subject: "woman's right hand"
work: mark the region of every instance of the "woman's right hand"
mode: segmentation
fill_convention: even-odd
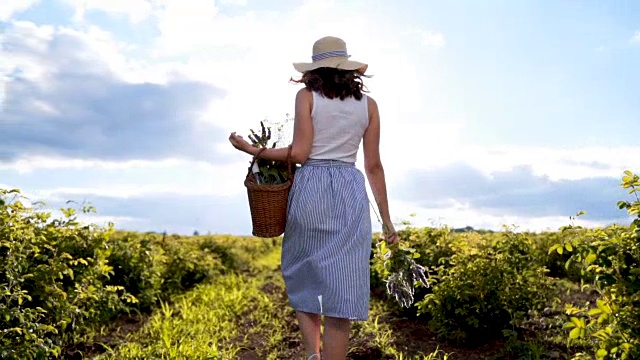
[[[394,244],[399,242],[398,234],[397,233],[393,225],[394,224],[383,224],[383,231],[384,237],[387,242],[387,243]]]

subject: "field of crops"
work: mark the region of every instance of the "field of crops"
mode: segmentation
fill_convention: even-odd
[[[88,358],[115,359],[304,359],[304,353],[293,312],[288,306],[279,270],[280,240],[230,236],[183,236],[116,231],[112,228],[78,223],[76,213],[92,209],[66,209],[64,219],[53,219],[49,213],[23,199],[17,190],[0,190],[0,359]],[[417,228],[409,226],[400,231],[401,248],[393,251],[409,253],[426,271],[428,288],[418,282],[388,291],[386,280],[401,275],[387,255],[388,248],[372,238],[372,297],[370,321],[353,325],[350,359],[640,359],[640,182],[636,174],[626,173],[621,185],[630,190],[629,199],[622,199],[616,206],[630,214],[630,224],[587,230],[570,224],[552,233],[525,233],[506,228],[500,232],[455,232],[447,228]],[[402,307],[398,300],[409,292],[413,298],[411,307]]]

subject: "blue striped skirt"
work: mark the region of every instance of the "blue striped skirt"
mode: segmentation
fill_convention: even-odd
[[[372,240],[372,231],[368,197],[363,173],[353,164],[335,160],[308,159],[296,172],[289,197],[287,221],[282,243],[281,268],[290,304],[296,310],[358,321],[366,321],[368,317],[370,289],[370,259]]]

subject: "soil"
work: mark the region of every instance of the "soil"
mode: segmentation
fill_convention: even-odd
[[[439,349],[450,354],[448,360],[463,360],[498,359],[496,356],[502,347],[502,343],[494,342],[475,348],[460,348],[437,341],[435,335],[423,324],[414,320],[398,318],[388,315],[380,316],[379,321],[390,325],[395,336],[394,345],[396,349],[406,355],[412,356],[420,354],[428,354]],[[369,335],[369,337],[361,336],[352,337],[350,346],[351,350],[346,358],[351,360],[380,359],[394,359],[390,357],[385,357],[382,350],[374,346],[373,335]],[[288,325],[289,335],[286,341],[286,349],[282,355],[281,359],[305,359],[305,354],[301,339],[300,331],[293,311],[288,311],[286,321]],[[261,359],[259,349],[263,348],[265,339],[253,334],[248,337],[249,346],[241,352],[239,359],[244,360]],[[260,289],[274,301],[286,308],[288,307],[286,293],[283,288],[273,282],[268,282]],[[252,324],[245,324],[245,329],[250,329]]]
[[[243,314],[246,316],[239,316],[238,319],[247,319],[239,325],[245,330],[236,341],[245,344],[243,348],[238,354],[238,360],[258,360],[266,357],[263,351],[268,340],[267,334],[254,331],[255,325],[247,314]],[[284,339],[283,344],[286,349],[287,358],[296,358],[304,355],[304,350],[299,338],[294,335],[298,329],[295,321],[292,321],[291,316],[287,316],[288,335]],[[267,282],[262,286],[260,290],[269,296],[271,300],[279,304],[283,304],[286,300],[286,295],[281,287],[272,282]]]
[[[409,358],[421,354],[430,354],[438,349],[447,354],[449,360],[485,360],[512,359],[502,354],[505,344],[502,340],[492,340],[473,347],[466,347],[440,341],[434,333],[430,331],[425,323],[395,314],[384,314],[379,317],[378,321],[389,325],[394,336],[393,347]],[[112,348],[124,342],[128,334],[139,331],[151,314],[144,314],[136,317],[122,317],[110,325],[106,335],[100,336],[91,344],[82,343],[67,351],[66,359],[83,359],[80,351],[85,354],[84,358],[90,358],[105,351],[104,344]],[[306,359],[305,353],[294,312],[289,306],[284,288],[275,282],[267,280],[260,290],[285,311],[286,334],[280,350],[282,359]],[[269,335],[256,330],[256,324],[251,321],[249,316],[237,316],[244,321],[238,325],[245,331],[236,340],[238,344],[245,344],[237,356],[241,360],[256,360],[266,358],[265,350]],[[359,333],[352,337],[348,359],[393,359],[383,355],[383,351],[375,346],[374,335],[363,335]],[[522,335],[532,336],[541,331],[550,331],[550,327],[557,327],[561,331],[557,318],[562,310],[551,306],[539,314],[531,317],[518,332]],[[577,306],[582,306],[587,302],[594,303],[598,293],[591,291],[580,291],[575,285],[558,283],[556,297],[561,299],[563,303],[571,303]],[[564,358],[563,349],[556,344],[544,343],[549,352],[549,358]],[[371,296],[380,298],[383,292],[374,291]]]
[[[106,351],[105,345],[112,348],[126,342],[127,335],[137,332],[146,323],[151,314],[142,314],[134,316],[122,316],[113,321],[108,327],[104,335],[99,335],[94,338],[92,343],[79,343],[65,351],[65,359],[83,359],[92,358]]]

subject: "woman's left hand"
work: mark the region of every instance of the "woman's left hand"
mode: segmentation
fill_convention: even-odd
[[[244,140],[242,136],[238,135],[234,132],[230,134],[229,140],[233,146],[237,149],[246,153],[249,153],[249,148],[253,146],[245,140]]]

